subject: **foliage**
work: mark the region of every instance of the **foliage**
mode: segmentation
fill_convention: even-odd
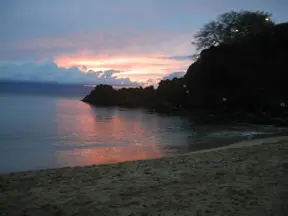
[[[187,94],[185,91],[185,88],[183,84],[183,78],[175,78],[172,80],[162,80],[159,84],[157,90],[152,86],[144,88],[140,87],[136,88],[123,88],[117,90],[108,85],[100,85],[96,86],[94,90],[87,96],[83,100],[83,101],[100,106],[111,106],[134,107],[141,107],[155,109],[161,109],[169,104],[169,106],[177,107],[179,108],[183,103]]]
[[[197,48],[199,50],[224,43],[229,43],[238,39],[242,37],[251,36],[257,34],[270,27],[275,24],[271,21],[271,14],[261,11],[252,12],[250,11],[242,11],[238,12],[232,11],[219,15],[216,21],[212,21],[204,25],[194,36],[194,41],[192,42]]]
[[[187,84],[188,88],[192,93],[189,100],[202,108],[214,109],[219,108],[233,111],[237,110],[241,112],[260,112],[265,111],[276,115],[280,114],[283,107],[288,105],[288,86],[287,84],[288,76],[286,72],[283,68],[287,68],[288,36],[288,23],[276,25],[263,32],[252,37],[245,38],[245,40],[236,40],[228,44],[223,43],[218,46],[203,50],[200,55],[199,60],[192,64],[183,78]]]
[[[163,101],[168,102],[172,105],[176,107],[178,107],[182,105],[185,100],[187,93],[186,95],[186,91],[185,86],[183,82],[183,78],[175,78],[171,80],[161,80],[158,87],[157,91],[159,96]]]
[[[86,102],[100,106],[111,106],[134,107],[145,107],[149,106],[153,104],[157,101],[157,95],[154,93],[156,92],[153,86],[151,86],[144,88],[140,87],[136,88],[122,88],[117,90],[112,87],[113,86],[107,85],[97,85],[91,93],[82,100]]]

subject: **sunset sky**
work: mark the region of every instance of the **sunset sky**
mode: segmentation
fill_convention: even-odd
[[[203,24],[216,18],[219,14],[232,10],[264,10],[273,14],[272,18],[276,22],[288,21],[288,4],[286,0],[175,0],[0,0],[0,24],[1,28],[0,41],[0,79],[10,79],[67,83],[96,84],[103,83],[115,85],[125,85],[154,84],[164,77],[182,76],[192,62],[191,55],[196,51],[191,42],[193,35]]]

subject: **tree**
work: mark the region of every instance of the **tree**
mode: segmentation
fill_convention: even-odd
[[[187,95],[184,82],[183,83],[183,78],[174,78],[171,80],[161,80],[157,89],[157,91],[160,97],[160,99],[167,103],[169,103],[175,106],[179,106],[183,104],[184,101],[185,103],[185,97],[186,99]]]
[[[271,14],[261,11],[252,12],[250,11],[242,11],[238,12],[232,11],[219,15],[216,21],[212,21],[204,25],[194,36],[194,40],[192,44],[196,45],[198,51],[212,46],[216,46],[222,43],[229,43],[237,39],[249,36],[253,36],[274,25],[273,21],[271,19]]]
[[[113,89],[113,87],[109,85],[100,84],[95,87],[90,94],[83,99],[84,102],[88,102],[92,104],[96,104],[102,106],[112,106],[116,104],[117,104],[117,97],[116,93],[117,93],[115,89]]]

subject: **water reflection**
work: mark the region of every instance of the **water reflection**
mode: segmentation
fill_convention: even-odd
[[[69,166],[110,163],[153,158],[163,157],[164,153],[159,147],[158,139],[154,137],[149,126],[140,120],[141,116],[141,111],[136,110],[132,111],[119,110],[112,108],[95,108],[78,101],[66,99],[57,100],[57,128],[58,136],[63,138],[63,142],[58,141],[55,145],[57,150],[55,154],[58,166]]]
[[[61,151],[57,151],[56,154],[60,161],[61,165],[68,166],[84,165],[99,164],[106,164],[118,162],[129,161],[139,160],[143,159],[156,158],[162,157],[165,155],[157,149],[152,146],[146,146],[140,145],[134,144],[136,145],[129,145],[120,147],[116,147],[104,148],[106,147],[98,148],[93,148],[77,149]]]

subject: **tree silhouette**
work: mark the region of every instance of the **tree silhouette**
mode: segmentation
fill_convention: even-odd
[[[288,76],[284,68],[286,67],[288,47],[288,23],[281,23],[265,30],[243,38],[239,38],[230,43],[222,43],[218,46],[213,46],[207,49],[202,50],[197,61],[190,66],[184,77],[184,79],[190,92],[190,104],[195,107],[206,108],[212,110],[220,109],[245,113],[260,113],[263,111],[272,115],[282,115],[287,108],[285,108],[288,103],[288,86],[287,84]]]
[[[229,43],[234,41],[242,37],[251,36],[257,34],[270,27],[274,25],[271,19],[271,14],[261,11],[252,12],[250,11],[242,11],[238,12],[232,11],[219,15],[216,21],[212,21],[204,25],[194,36],[194,40],[192,44],[196,45],[198,51],[209,47],[218,45],[222,43]]]
[[[174,78],[171,80],[161,80],[157,89],[157,94],[158,92],[159,97],[163,102],[171,104],[172,106],[179,107],[183,105],[183,102],[185,102],[186,92],[185,86],[183,82],[183,78]]]

